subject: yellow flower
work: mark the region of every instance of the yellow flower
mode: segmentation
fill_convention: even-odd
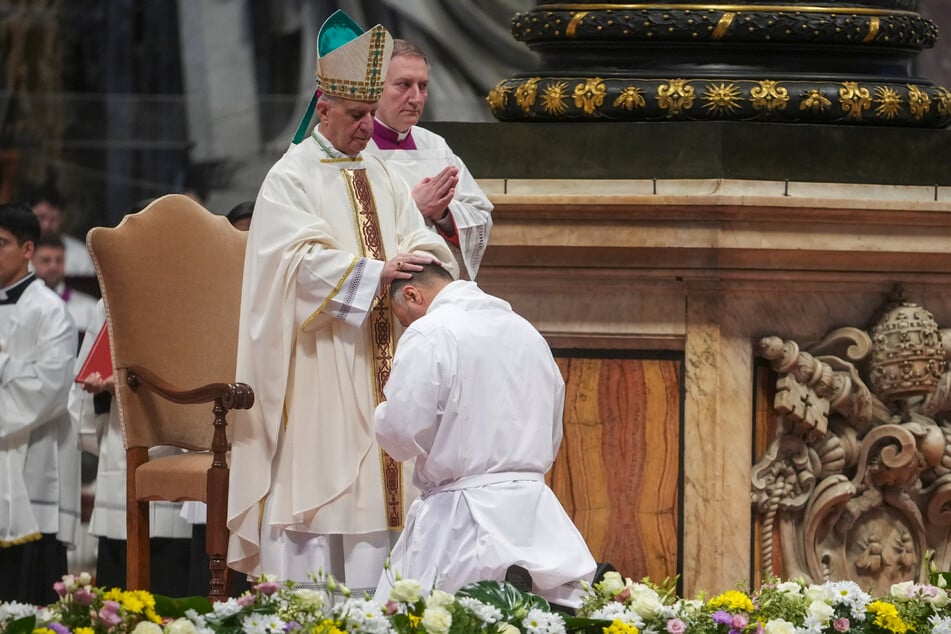
[[[55,631],[49,628],[34,628],[32,632],[32,634],[56,634]]]
[[[632,625],[625,623],[620,620],[616,619],[612,621],[610,626],[602,628],[603,630],[603,634],[639,634],[638,628]]]
[[[331,619],[325,619],[313,627],[312,634],[346,634],[345,630],[340,629],[335,621]]]
[[[94,634],[94,629],[90,627],[79,627],[74,630],[74,634]]]
[[[904,634],[911,629],[903,620],[899,614],[897,608],[893,605],[884,601],[874,601],[866,606],[866,611],[871,614],[875,615],[874,624],[886,630],[895,634]]]
[[[751,598],[743,592],[736,590],[729,590],[712,599],[708,602],[708,606],[714,609],[724,609],[729,612],[741,612],[752,613],[755,609]]]

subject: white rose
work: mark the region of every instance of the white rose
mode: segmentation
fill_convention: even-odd
[[[807,587],[804,591],[805,598],[811,602],[816,601],[822,601],[831,604],[835,598],[833,589],[827,584],[817,585],[814,584]]]
[[[421,623],[426,631],[430,634],[445,634],[449,629],[452,623],[452,616],[445,608],[439,607],[425,609],[422,616]]]
[[[140,621],[132,631],[132,634],[163,634],[162,628],[157,624],[150,621]]]
[[[936,593],[934,597],[931,600],[932,605],[937,608],[943,608],[947,606],[949,602],[949,596],[947,592],[943,589],[939,587],[935,587]]]
[[[421,598],[421,588],[418,581],[411,579],[401,579],[396,582],[391,592],[390,597],[391,601],[406,603],[414,603]]]
[[[823,601],[816,600],[811,602],[808,608],[808,614],[823,623],[828,623],[834,614],[834,610],[833,607]]]
[[[797,582],[788,581],[777,584],[776,589],[780,592],[787,595],[794,596],[800,596],[802,588]]]
[[[915,594],[916,588],[915,589],[916,584],[912,581],[906,581],[898,583],[892,585],[889,592],[897,599],[901,601],[908,601]]]
[[[426,602],[426,606],[430,608],[445,608],[451,605],[455,602],[455,597],[451,594],[438,589],[432,591]]]
[[[292,601],[297,605],[303,609],[316,611],[322,608],[324,603],[323,595],[319,591],[309,588],[297,588],[292,593]]]
[[[775,619],[767,622],[764,629],[765,634],[795,634],[796,630],[795,626],[793,624],[782,619]]]
[[[599,584],[601,593],[606,596],[613,597],[624,589],[625,585],[623,578],[620,573],[613,571],[605,573],[603,580]]]
[[[655,591],[646,585],[639,584],[630,585],[631,595],[629,602],[631,609],[644,619],[647,620],[654,618],[663,607],[659,597]]]
[[[193,623],[189,620],[185,618],[179,618],[169,623],[165,628],[165,634],[196,634],[197,631]]]
[[[515,626],[509,623],[504,623],[499,627],[498,634],[521,634],[521,631]]]
[[[78,578],[78,582],[80,586],[90,586],[92,582],[92,578],[89,572],[81,572]]]

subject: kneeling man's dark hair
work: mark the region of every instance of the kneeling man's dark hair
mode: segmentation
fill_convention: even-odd
[[[394,297],[401,289],[407,285],[429,287],[437,280],[443,280],[447,282],[453,281],[452,274],[439,263],[422,265],[423,269],[420,271],[412,273],[412,278],[406,279],[397,279],[390,283],[390,297]]]

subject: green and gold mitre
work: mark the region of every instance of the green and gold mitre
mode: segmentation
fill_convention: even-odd
[[[338,10],[325,21],[318,32],[317,45],[318,51],[316,77],[319,92],[351,100],[375,102],[381,97],[392,50],[392,37],[383,26],[377,25],[365,32],[343,10]],[[316,95],[311,101],[294,137],[293,143],[300,143],[305,137],[316,106]]]

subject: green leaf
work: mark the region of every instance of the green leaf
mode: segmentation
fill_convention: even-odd
[[[31,634],[36,626],[36,619],[35,615],[30,615],[10,622],[3,631],[6,634]]]
[[[469,597],[498,608],[503,614],[507,621],[521,620],[532,609],[538,609],[551,612],[550,604],[542,597],[529,593],[522,592],[508,582],[490,581],[480,581],[464,587],[457,592],[457,596]]]
[[[604,629],[611,625],[611,621],[602,619],[597,619],[582,617],[577,617],[565,616],[564,619],[566,631],[576,634],[602,634]]]
[[[153,595],[155,600],[155,609],[156,613],[168,618],[180,618],[184,616],[186,611],[190,609],[194,610],[199,614],[205,614],[211,612],[213,608],[211,603],[207,598],[198,596],[178,598],[173,598],[161,595]]]

